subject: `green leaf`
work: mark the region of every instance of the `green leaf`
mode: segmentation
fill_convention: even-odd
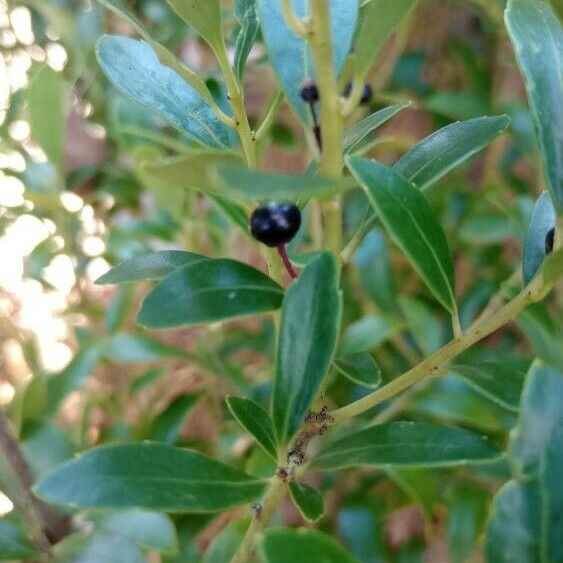
[[[99,285],[135,282],[140,281],[161,279],[180,267],[199,262],[208,258],[201,255],[190,252],[169,250],[171,251],[166,251],[154,252],[133,258],[117,265],[108,272],[97,279],[95,283]]]
[[[406,320],[408,327],[412,334],[418,347],[427,357],[437,350],[444,344],[444,336],[441,322],[427,305],[420,300],[404,297],[399,299],[401,309]]]
[[[48,502],[77,508],[106,509],[124,509],[135,508],[167,512],[213,512],[253,501],[261,494],[264,488],[263,482],[194,451],[176,448],[156,443],[142,443],[104,446],[88,451],[77,458],[61,466],[41,481],[35,488],[37,495]]]
[[[255,437],[258,444],[275,460],[277,460],[277,450],[272,421],[268,415],[259,405],[248,399],[230,396],[226,398],[227,406],[234,417],[245,430]]]
[[[178,348],[167,345],[147,336],[122,333],[118,333],[103,342],[101,352],[104,358],[112,362],[121,363],[137,363],[150,362],[165,359],[185,359],[189,357],[184,351]]]
[[[122,326],[134,305],[135,293],[133,288],[130,286],[128,287],[119,287],[116,292],[113,298],[107,307],[104,322],[106,328],[110,334],[113,334]]]
[[[373,466],[389,465],[423,467],[444,467],[462,465],[475,462],[484,462],[498,459],[499,452],[490,446],[485,438],[463,429],[440,426],[432,424],[400,421],[371,426],[326,446],[312,462],[311,468],[326,471],[364,465]]]
[[[55,560],[59,563],[96,563],[102,561],[106,563],[146,563],[146,560],[139,548],[125,538],[112,534],[100,534],[88,535],[84,533],[76,533],[65,537],[61,542],[57,543],[53,550]]]
[[[303,124],[308,126],[311,119],[308,106],[301,99],[300,92],[305,82],[314,78],[314,67],[308,44],[287,26],[281,10],[281,1],[258,0],[261,27],[270,61],[289,103]],[[328,5],[330,9],[334,66],[338,74],[351,48],[352,38],[355,30],[358,11],[358,0],[329,0]],[[302,18],[308,15],[308,0],[293,0],[293,10],[297,17]]]
[[[226,198],[216,195],[209,195],[209,197],[215,204],[241,231],[247,235],[249,234],[249,222],[246,210],[240,205]]]
[[[455,314],[457,308],[454,292],[455,281],[453,264],[446,237],[429,205],[420,191],[390,168],[382,164],[358,157],[347,158],[347,163],[353,174],[362,185],[383,223],[394,239],[435,297],[450,313]]]
[[[137,393],[145,389],[150,386],[161,378],[165,376],[165,371],[161,369],[155,368],[150,368],[139,377],[135,379],[132,383],[129,391],[133,394]]]
[[[435,468],[429,468],[386,466],[384,471],[394,483],[410,498],[420,505],[428,517],[431,517],[436,507],[440,495],[443,476],[440,471]]]
[[[368,316],[363,318],[347,327],[342,340],[339,351],[339,355],[352,355],[370,351],[398,333],[401,327],[401,323],[394,317],[387,315],[381,315],[377,317]]]
[[[48,159],[61,171],[63,164],[67,103],[67,89],[61,73],[54,71],[49,65],[45,65],[32,74],[27,90],[28,114],[32,136],[44,151]]]
[[[235,47],[234,68],[237,77],[241,83],[244,77],[246,62],[258,34],[259,28],[256,0],[235,0],[234,5],[234,14],[240,25],[240,30],[237,36]]]
[[[220,165],[229,164],[233,165],[241,163],[239,155],[222,151],[200,149],[202,150],[193,150],[177,156],[167,157],[151,158],[140,162],[139,175],[145,185],[163,192],[168,198],[170,193],[184,193],[191,188],[206,194],[227,196],[231,195],[216,182],[215,169]]]
[[[306,529],[273,528],[266,532],[262,541],[258,546],[262,563],[295,563],[299,561],[315,563],[358,563],[360,562],[347,552],[329,536],[316,530]]]
[[[496,495],[487,533],[486,550],[489,560],[498,562],[563,561],[563,529],[561,525],[561,515],[563,511],[563,489],[561,481],[561,470],[563,460],[563,373],[537,361],[530,368],[522,395],[518,427],[512,436],[508,452],[515,476]]]
[[[563,129],[563,59],[563,29],[560,21],[549,4],[541,0],[509,0],[505,14],[505,18],[509,36],[513,44],[520,69],[525,78],[529,104],[535,125],[545,173],[548,180],[553,202],[558,214],[563,213],[563,137],[560,133]]]
[[[93,524],[97,533],[114,534],[127,539],[143,550],[170,553],[178,552],[178,542],[175,528],[170,518],[164,514],[136,509],[110,513],[93,513],[87,516],[87,520]]]
[[[167,2],[177,14],[203,38],[209,45],[215,49],[221,49],[223,42],[221,26],[221,5],[220,0],[205,0],[204,2],[187,0],[167,0]]]
[[[366,6],[362,13],[358,31],[354,42],[353,63],[354,73],[363,76],[367,73],[384,44],[398,26],[414,8],[418,4],[418,0],[371,0]]]
[[[114,0],[97,0],[103,5],[119,17],[123,19],[150,45],[157,55],[162,64],[172,69],[198,92],[203,99],[213,108],[216,104],[207,86],[200,76],[180,62],[173,53],[157,42],[150,36],[136,16],[125,10],[121,5],[117,5]]]
[[[474,552],[478,549],[479,541],[487,514],[489,502],[489,494],[481,488],[462,486],[455,491],[452,497],[448,499],[448,513],[447,530],[448,550],[452,563],[462,563],[468,560]]]
[[[356,182],[351,177],[335,178],[327,178],[258,172],[241,166],[224,165],[217,168],[217,176],[226,193],[250,201],[259,201],[265,199],[284,199],[295,200],[300,197],[326,197],[341,193],[356,186]]]
[[[0,560],[29,560],[35,558],[37,555],[36,549],[31,542],[26,536],[21,526],[11,516],[5,516],[0,519]]]
[[[465,365],[455,364],[451,366],[451,370],[462,377],[474,390],[500,406],[514,412],[518,412],[518,406],[525,378],[525,373],[521,371],[520,366],[507,362],[478,361],[477,365]]]
[[[324,508],[323,499],[320,493],[313,487],[304,483],[292,481],[289,486],[290,495],[295,505],[304,519],[309,522],[317,522],[324,514]]]
[[[524,285],[527,285],[539,270],[546,255],[546,236],[551,229],[555,228],[556,218],[555,210],[549,193],[544,191],[536,200],[526,235],[523,252],[523,279]]]
[[[225,527],[213,540],[205,552],[200,563],[219,563],[231,561],[237,550],[243,538],[248,525],[247,519],[240,519],[232,522]]]
[[[361,282],[363,289],[384,313],[394,313],[398,311],[398,305],[392,269],[390,264],[388,246],[383,231],[374,228],[366,235],[353,258],[354,265],[358,268]]]
[[[364,141],[368,135],[385,123],[395,115],[404,109],[411,106],[411,102],[389,106],[377,111],[356,123],[344,136],[344,152],[348,154],[361,152],[366,145]]]
[[[275,432],[279,444],[288,444],[303,422],[309,408],[330,366],[337,342],[341,317],[341,297],[338,287],[338,271],[335,259],[331,254],[325,252],[309,264],[287,291],[283,302],[273,395],[273,416]]]
[[[351,355],[339,357],[334,361],[335,368],[343,375],[357,384],[372,388],[377,388],[381,383],[381,370],[371,355],[366,353],[360,353]]]
[[[501,488],[495,497],[487,531],[486,548],[488,560],[497,563],[526,563],[542,561],[540,554],[543,550],[540,544],[542,515],[541,510],[540,490],[535,482],[520,482],[511,480]]]
[[[197,393],[189,395],[181,395],[175,398],[163,411],[158,414],[152,422],[151,429],[151,439],[173,445],[179,437],[185,422],[187,418],[200,398],[200,394]]]
[[[181,326],[191,326],[242,317],[275,310],[280,307],[283,296],[283,289],[270,278],[261,272],[243,263],[228,259],[210,259],[186,265],[172,272],[161,281],[144,300],[137,319],[141,325],[151,328],[167,328]]]
[[[227,148],[237,144],[233,131],[220,121],[206,100],[190,85],[185,82],[174,70],[161,64],[153,48],[145,42],[119,36],[105,35],[98,41],[96,51],[99,64],[106,75],[116,88],[181,131],[186,133],[203,144],[212,147]]]
[[[499,135],[506,130],[510,123],[510,118],[504,114],[499,116],[484,117],[453,123],[439,130],[422,140],[406,153],[394,164],[393,169],[399,174],[407,179],[420,189],[424,190],[462,163],[481,150]]]
[[[60,372],[49,377],[47,382],[48,400],[47,404],[50,412],[54,413],[63,399],[70,393],[84,386],[87,380],[99,364],[100,356],[100,349],[96,346],[90,346],[79,351],[65,368]]]

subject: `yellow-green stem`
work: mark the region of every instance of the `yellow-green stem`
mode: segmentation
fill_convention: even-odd
[[[465,332],[461,338],[453,340],[417,365],[378,390],[359,400],[354,402],[331,413],[335,424],[351,417],[356,416],[377,405],[394,397],[401,392],[424,378],[434,374],[446,363],[477,342],[488,336],[512,320],[529,305],[544,298],[553,286],[544,284],[542,276],[538,276],[511,301],[494,314],[482,320],[475,323]]]
[[[255,548],[256,538],[266,527],[282,502],[287,490],[287,483],[275,475],[271,480],[270,484],[261,503],[255,510],[250,524],[244,538],[237,551],[231,560],[231,563],[249,563],[252,559]]]
[[[340,106],[337,77],[334,69],[331,36],[330,12],[327,0],[310,0],[311,20],[311,33],[309,37],[316,74],[316,78],[320,101],[320,119],[322,146],[320,168],[321,175],[331,178],[341,176],[343,167],[343,122],[340,112]],[[336,197],[331,200],[323,203],[323,209],[325,221],[325,247],[339,256],[342,244],[342,219],[340,198]]]

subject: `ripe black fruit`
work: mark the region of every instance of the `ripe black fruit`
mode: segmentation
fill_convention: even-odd
[[[373,90],[370,84],[366,83],[363,88],[362,95],[360,100],[360,104],[365,105],[370,103],[373,96]],[[352,87],[352,83],[348,82],[345,88],[344,93],[344,97],[349,97],[351,93]]]
[[[553,251],[554,241],[555,229],[551,228],[547,233],[545,240],[545,253],[546,255],[552,252]]]
[[[250,218],[250,226],[253,237],[267,246],[274,247],[282,245],[292,240],[299,229],[301,224],[301,213],[298,207],[291,203],[270,202],[265,205],[255,209]]]
[[[308,81],[303,87],[300,92],[301,99],[307,103],[316,103],[319,99],[319,94],[318,89],[314,81]]]

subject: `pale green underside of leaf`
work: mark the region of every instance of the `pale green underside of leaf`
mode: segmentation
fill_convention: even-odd
[[[356,182],[351,177],[334,179],[316,177],[258,172],[241,166],[222,165],[217,168],[217,177],[219,185],[223,186],[223,193],[237,199],[243,199],[251,201],[258,201],[266,199],[283,199],[296,200],[301,197],[326,197],[341,193],[356,186]]]
[[[161,279],[167,275],[180,267],[207,259],[206,257],[195,253],[182,251],[171,250],[155,252],[136,257],[119,264],[94,282],[99,285],[136,282],[141,281]]]
[[[308,126],[311,119],[307,105],[300,99],[300,91],[306,81],[314,78],[314,68],[309,51],[308,45],[287,26],[281,10],[281,1],[258,0],[259,13],[262,32],[270,61],[284,92],[288,102],[304,125]],[[327,4],[330,8],[334,67],[338,73],[342,67],[349,52],[356,25],[358,6],[357,0],[330,0]],[[293,8],[296,15],[301,18],[308,14],[307,0],[293,0]]]
[[[549,192],[543,192],[536,201],[534,207],[524,243],[522,269],[524,285],[527,285],[539,270],[546,256],[545,246],[546,236],[551,229],[555,228],[556,218],[555,210]]]
[[[211,147],[228,148],[236,145],[236,138],[233,131],[219,120],[208,103],[197,90],[187,83],[170,67],[162,65],[153,49],[148,43],[121,36],[105,35],[98,41],[96,51],[97,59],[105,74],[117,89],[177,128],[203,144]]]
[[[563,485],[561,479],[561,469],[563,462],[563,373],[536,360],[529,371],[521,400],[519,424],[512,437],[508,452],[515,477],[500,490],[495,499],[487,533],[486,552],[491,561],[502,563],[527,563],[531,561],[563,561],[563,527],[560,522],[563,511]]]
[[[521,71],[525,78],[529,102],[536,130],[546,177],[549,185],[554,205],[559,215],[563,212],[563,30],[561,22],[549,4],[542,0],[509,0],[505,16],[506,24],[510,38],[513,44]]]

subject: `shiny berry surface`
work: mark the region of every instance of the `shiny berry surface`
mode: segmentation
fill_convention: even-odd
[[[250,218],[250,226],[253,237],[260,242],[268,246],[273,247],[279,246],[291,241],[299,229],[301,224],[301,213],[298,207],[291,203],[270,202],[265,205],[255,209]]]

